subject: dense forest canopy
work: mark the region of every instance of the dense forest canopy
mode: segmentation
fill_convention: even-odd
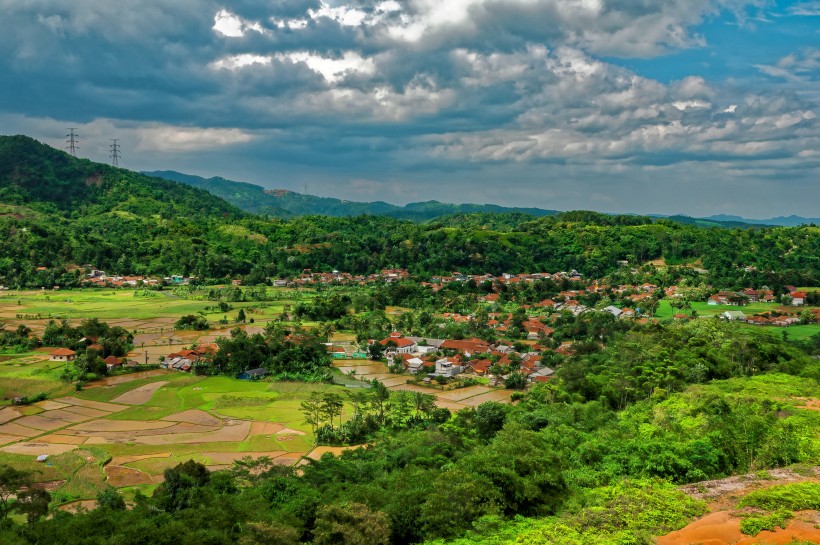
[[[708,281],[716,285],[815,285],[820,277],[820,227],[738,229],[701,228],[668,220],[636,216],[616,216],[580,211],[539,218],[521,214],[461,214],[422,223],[373,216],[345,217],[303,216],[287,220],[271,219],[247,214],[202,190],[75,158],[26,137],[0,137],[0,257],[0,284],[15,286],[73,285],[77,276],[66,272],[66,264],[90,264],[113,274],[188,275],[207,281],[242,275],[251,283],[298,274],[304,269],[365,274],[387,267],[403,267],[420,276],[453,272],[487,273],[577,270],[588,277],[600,277],[617,270],[621,261],[635,264],[664,257],[670,263],[696,263],[709,273]]]

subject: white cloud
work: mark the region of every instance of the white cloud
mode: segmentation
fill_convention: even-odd
[[[244,37],[248,31],[254,31],[264,35],[267,32],[260,23],[247,21],[236,15],[224,9],[215,13],[214,20],[213,30],[223,36],[234,38]]]
[[[135,132],[138,140],[137,147],[138,151],[147,151],[167,153],[201,151],[211,150],[249,142],[253,139],[252,135],[240,129],[230,128],[210,128],[184,127],[158,124],[156,125],[136,128]]]
[[[325,57],[306,51],[293,52],[276,54],[275,58],[283,62],[304,63],[313,71],[323,76],[326,81],[333,83],[338,81],[351,74],[371,75],[376,71],[373,59],[362,57],[358,52],[347,51],[339,58]]]

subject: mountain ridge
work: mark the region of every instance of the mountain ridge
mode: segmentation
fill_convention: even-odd
[[[364,202],[309,195],[283,189],[267,189],[258,185],[230,180],[220,177],[207,178],[171,171],[147,171],[142,174],[183,183],[209,191],[213,194],[248,212],[286,218],[301,215],[325,215],[339,217],[366,215],[378,215],[407,220],[426,221],[447,215],[467,213],[519,213],[539,217],[555,215],[560,211],[529,207],[508,207],[492,204],[480,204],[466,203],[462,204],[444,203],[435,200],[411,203],[401,206],[381,201]]]

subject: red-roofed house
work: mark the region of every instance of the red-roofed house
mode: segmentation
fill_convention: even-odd
[[[49,353],[51,361],[73,361],[76,357],[75,351],[65,348],[57,348]]]
[[[807,296],[807,292],[798,291],[794,291],[790,293],[792,300],[791,304],[794,306],[802,306],[805,304],[805,300]]]
[[[104,361],[109,371],[116,367],[123,366],[123,359],[110,355]]]
[[[387,338],[379,341],[379,344],[386,347],[386,351],[401,354],[410,354],[416,351],[417,347],[417,342],[405,337],[400,333],[394,332]]]

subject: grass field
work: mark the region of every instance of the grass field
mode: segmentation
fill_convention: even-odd
[[[712,316],[720,314],[727,311],[742,311],[745,315],[749,316],[774,310],[782,310],[785,308],[778,304],[768,303],[751,303],[744,306],[722,305],[709,305],[705,302],[691,302],[691,309],[682,310],[671,307],[668,298],[660,301],[656,315],[659,318],[671,318],[677,313],[683,313],[691,315],[694,310],[697,316]],[[794,310],[793,306],[787,310]]]

